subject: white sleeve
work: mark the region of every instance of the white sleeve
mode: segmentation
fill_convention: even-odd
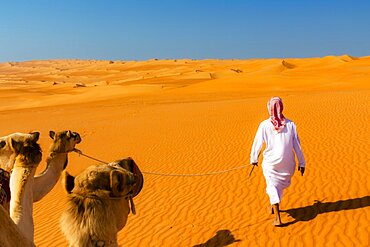
[[[296,128],[296,126],[293,122],[293,132],[294,130],[293,137],[293,147],[298,160],[298,166],[301,167],[305,167],[305,161],[301,147],[300,142]]]
[[[257,163],[259,154],[262,148],[263,142],[264,144],[263,131],[263,125],[262,122],[259,126],[259,127],[255,136],[250,155],[250,163]]]

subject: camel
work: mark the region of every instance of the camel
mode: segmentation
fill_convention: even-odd
[[[0,138],[0,158],[3,178],[11,177],[1,186],[3,194],[6,189],[10,187],[10,193],[6,193],[6,199],[3,205],[6,211],[10,211],[10,216],[25,238],[33,243],[34,229],[32,213],[33,211],[33,202],[39,200],[43,197],[53,188],[67,164],[68,160],[67,153],[73,151],[75,145],[81,141],[81,139],[78,133],[69,131],[64,131],[57,133],[50,131],[50,136],[53,140],[47,160],[47,167],[44,172],[34,177],[37,166],[41,159],[41,150],[37,143],[39,136],[38,132],[28,134],[16,133]],[[9,185],[6,187],[6,182],[9,182]],[[13,195],[11,199],[9,195]]]
[[[33,183],[33,177],[37,167],[41,160],[42,155],[40,147],[37,142],[39,138],[39,132],[35,132],[28,134],[16,133],[8,136],[0,138],[0,147],[1,145],[0,156],[2,169],[6,170],[13,169],[10,178],[9,184],[11,197],[10,204],[10,217],[18,228],[19,232],[14,232],[15,226],[11,224],[1,230],[2,239],[4,239],[4,234],[8,235],[7,231],[12,232],[9,234],[16,233],[15,237],[21,237],[23,240],[27,238],[27,244],[32,246],[34,229],[33,224],[33,219],[32,215],[33,209],[32,189]],[[2,220],[7,221],[9,216],[6,212]],[[0,212],[4,214],[5,209]]]
[[[137,195],[141,190],[143,183],[143,178],[141,173],[135,163],[131,158],[127,158],[109,164],[99,165],[94,165],[89,167],[76,177],[74,177],[65,172],[62,177],[62,182],[68,194],[68,201],[66,210],[62,214],[60,224],[61,229],[67,240],[71,246],[79,247],[92,246],[118,246],[117,239],[117,234],[126,224],[130,209],[129,202],[132,201],[132,196]],[[134,211],[133,203],[130,208]]]
[[[21,246],[24,247],[31,247],[35,246],[32,242],[25,237],[23,235],[17,226],[10,217],[7,211],[1,206],[0,207],[0,229],[1,227],[0,234],[0,246],[5,247]]]
[[[81,143],[81,136],[76,132],[69,131],[63,131],[56,133],[50,130],[49,135],[53,142],[49,148],[49,152],[48,156],[46,160],[47,165],[45,170],[39,174],[34,177],[33,198],[33,202],[36,202],[40,200],[47,194],[51,191],[57,182],[62,172],[66,167],[68,163],[68,153],[74,151],[75,145]]]
[[[41,160],[42,155],[40,146],[37,142],[39,136],[37,133],[37,138],[28,142],[23,142],[13,143],[13,146],[19,155],[16,156],[14,166],[10,178],[10,189],[11,193],[10,208],[10,216],[19,229],[26,238],[33,242],[34,233],[33,214],[33,178],[37,167]]]
[[[24,143],[37,142],[39,136],[39,132],[28,133],[30,134],[20,133],[14,133],[7,136],[0,137],[0,194],[1,198],[0,203],[5,209],[5,210],[9,212],[10,192],[9,184],[10,178],[10,174],[14,166],[17,156],[20,155],[20,150],[16,149],[21,147],[20,143]]]

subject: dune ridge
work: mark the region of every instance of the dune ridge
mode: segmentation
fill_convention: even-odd
[[[143,192],[135,199],[137,215],[130,215],[126,226],[118,235],[119,244],[127,246],[370,246],[370,181],[368,177],[370,166],[368,151],[370,143],[369,133],[370,57],[353,58],[345,55],[338,57],[235,60],[190,60],[104,61],[64,60],[0,63],[0,124],[2,136],[17,131],[25,132],[36,130],[41,131],[40,144],[45,151],[50,143],[47,131],[69,129],[81,133],[82,141],[77,147],[86,153],[105,161],[111,161],[128,156],[132,156],[143,171],[186,174],[220,171],[248,164],[251,145],[259,123],[267,117],[266,102],[270,96],[280,95],[285,103],[284,115],[296,122],[307,164],[306,176],[294,175],[291,187],[286,190],[282,203],[282,219],[287,226],[275,229],[271,224],[273,219],[267,212],[268,200],[261,168],[256,168],[249,179],[250,167],[219,175],[192,177],[168,177],[146,174]],[[36,246],[68,246],[59,229],[59,218],[66,204],[66,195],[58,182],[52,192],[34,206]],[[75,175],[95,162],[73,153],[69,158],[68,172]],[[38,172],[45,168],[44,156]],[[85,87],[74,87],[81,82]]]

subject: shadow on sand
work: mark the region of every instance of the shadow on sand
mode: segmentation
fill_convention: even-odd
[[[217,231],[216,235],[214,236],[206,242],[204,243],[193,246],[194,247],[221,247],[229,245],[235,242],[239,242],[242,240],[235,239],[230,230],[219,230],[221,231]]]
[[[285,210],[280,211],[285,212],[295,219],[294,221],[282,224],[282,228],[301,221],[309,221],[315,218],[317,215],[332,212],[362,208],[370,206],[370,196],[366,196],[364,197],[337,201],[335,202],[325,202],[323,203],[319,201],[315,201],[313,205],[304,207],[296,208]]]

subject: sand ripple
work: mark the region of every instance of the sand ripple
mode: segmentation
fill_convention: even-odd
[[[17,131],[37,130],[41,132],[41,145],[45,153],[50,142],[47,135],[49,130],[71,129],[82,134],[83,141],[78,148],[102,160],[110,161],[127,156],[133,157],[144,171],[187,174],[220,171],[248,164],[251,145],[259,123],[267,117],[266,102],[271,95],[281,95],[285,104],[284,115],[296,122],[307,164],[307,171],[303,178],[296,172],[291,187],[287,189],[282,202],[282,219],[287,226],[275,229],[271,224],[273,217],[267,213],[268,198],[265,193],[265,182],[259,166],[248,180],[249,167],[223,174],[198,177],[165,177],[146,174],[144,188],[136,200],[137,216],[130,215],[127,225],[117,236],[122,246],[358,246],[370,246],[370,179],[369,139],[370,125],[369,57],[357,58],[342,56],[307,59],[278,59],[235,61],[211,60],[202,61],[178,60],[136,62],[108,61],[38,61],[0,64],[0,125],[3,135]],[[46,198],[35,204],[35,241],[38,246],[67,246],[59,228],[59,217],[65,206],[66,196],[59,183]],[[72,153],[67,170],[75,175],[94,162]],[[73,88],[77,83],[83,83],[87,87]]]

